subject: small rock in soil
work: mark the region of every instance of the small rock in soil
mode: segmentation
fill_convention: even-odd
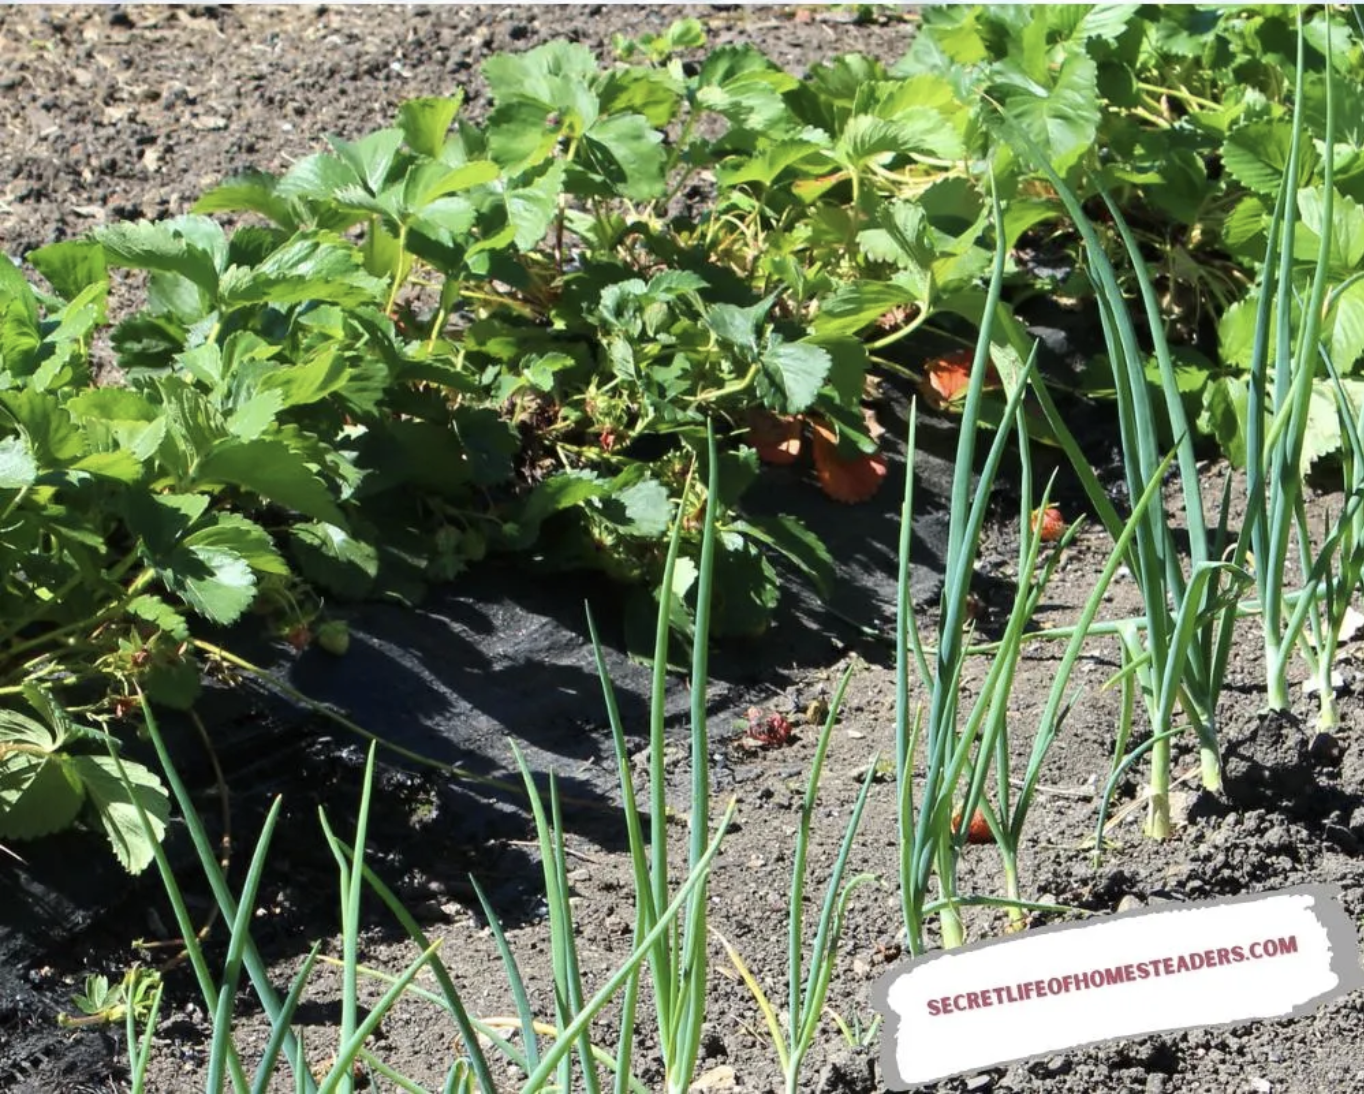
[[[1342,763],[1344,749],[1340,741],[1332,734],[1325,732],[1316,733],[1308,747],[1308,753],[1313,762],[1326,767],[1337,767]]]
[[[723,1065],[709,1070],[701,1075],[690,1087],[691,1094],[704,1094],[711,1091],[732,1090],[736,1088],[736,1074],[733,1068],[727,1065]]]
[[[818,1094],[870,1094],[875,1089],[872,1060],[865,1052],[849,1048],[845,1048],[832,1057],[821,1073],[816,1088]]]
[[[1273,1088],[1271,1083],[1263,1077],[1257,1076],[1253,1076],[1248,1081],[1248,1088],[1256,1094],[1271,1094]]]

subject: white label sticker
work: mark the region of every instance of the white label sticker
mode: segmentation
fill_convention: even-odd
[[[929,954],[888,972],[875,988],[874,1003],[883,1017],[882,1069],[887,1087],[899,1091],[953,1075],[1105,1041],[1201,1026],[1215,1026],[1304,1014],[1331,998],[1364,986],[1355,927],[1339,902],[1338,886],[1302,886],[1273,893],[1188,904],[1170,904],[1082,922],[1055,925],[1010,938]]]

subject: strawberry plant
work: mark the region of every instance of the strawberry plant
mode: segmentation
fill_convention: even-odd
[[[152,840],[161,838],[169,813],[169,798],[159,778],[143,765],[107,754],[112,738],[77,724],[47,695],[34,687],[24,691],[28,705],[40,718],[0,708],[0,839],[28,840],[83,823],[102,830],[116,857],[130,872],[140,872],[152,861]],[[138,821],[139,809],[148,817],[150,837]]]
[[[1006,222],[1016,229],[1022,266],[1060,271],[1025,277],[1023,295],[1045,289],[1069,298],[1091,299],[1095,290],[1054,188],[1035,166],[997,141],[1001,126],[1013,126],[1033,141],[1078,195],[1115,258],[1124,248],[1099,195],[1100,184],[1116,202],[1148,266],[1191,420],[1235,462],[1244,460],[1246,393],[1257,305],[1255,290],[1291,141],[1296,42],[1294,9],[1273,5],[1140,7],[1108,6],[927,8],[922,31],[892,74],[906,79],[949,79],[969,109],[974,152],[989,160],[1006,201]],[[1337,194],[1331,284],[1322,330],[1351,401],[1360,404],[1364,388],[1349,376],[1364,355],[1364,328],[1358,318],[1364,223],[1355,213],[1364,195],[1364,162],[1356,152],[1364,56],[1359,24],[1317,7],[1305,19],[1303,110],[1314,148],[1300,160],[1296,201],[1302,223],[1294,275],[1299,293],[1310,281],[1321,223],[1325,127],[1325,43],[1331,36],[1343,124],[1332,142]],[[1304,469],[1341,449],[1334,384],[1323,374],[1314,387],[1312,423],[1302,455]],[[1102,360],[1080,378],[1082,388],[1111,399],[1110,367]],[[1130,276],[1122,288],[1135,296],[1140,285]],[[1158,388],[1159,370],[1153,361],[1147,379]],[[1176,440],[1162,420],[1166,444]]]
[[[744,500],[767,462],[795,468],[840,504],[870,499],[888,475],[876,405],[880,379],[910,378],[937,413],[961,415],[969,376],[959,355],[921,350],[918,335],[969,346],[986,320],[1020,361],[1031,344],[1013,310],[1039,291],[1083,299],[1094,291],[1054,179],[1004,134],[1029,140],[1093,216],[1103,246],[1138,248],[1150,265],[1123,285],[1153,286],[1186,416],[1236,455],[1245,449],[1245,364],[1257,307],[1252,284],[1288,159],[1292,20],[1281,8],[928,8],[909,54],[894,67],[848,53],[793,76],[750,45],[725,45],[683,62],[705,39],[694,19],[617,47],[605,67],[582,45],[559,41],[484,62],[491,106],[480,120],[465,115],[461,94],[404,102],[390,126],[303,156],[281,175],[252,171],[208,190],[184,217],[114,224],[26,255],[33,276],[0,261],[0,696],[41,688],[111,727],[143,691],[155,704],[190,707],[201,687],[195,628],[231,625],[253,611],[285,642],[345,654],[346,632],[325,614],[332,601],[385,595],[407,602],[496,554],[545,570],[597,569],[634,588],[630,619],[649,619],[667,555],[666,529],[680,513],[683,550],[699,551],[703,508],[717,502],[713,633],[761,636],[777,607],[779,558],[826,592],[834,570],[827,549],[795,519],[748,515]],[[1332,206],[1322,332],[1340,376],[1314,387],[1304,465],[1340,446],[1335,400],[1359,397],[1362,161],[1353,151],[1363,50],[1353,28],[1317,10],[1306,17],[1302,114],[1313,141],[1301,156],[1294,275],[1303,284]],[[1324,189],[1324,47],[1329,34],[1341,92],[1330,195]],[[676,567],[669,620],[684,645],[695,629],[695,567]],[[971,425],[1003,426],[1008,403],[998,375],[986,375]],[[721,441],[717,499],[698,476],[712,425]],[[113,269],[142,273],[146,297],[110,302]],[[1019,419],[1032,439],[1057,440],[1027,395]],[[1095,395],[1112,388],[1112,367],[1100,360],[1077,381]],[[1006,267],[994,297],[985,287],[1000,240]],[[987,191],[999,198],[998,240],[987,242]],[[1124,213],[1122,240],[1101,187]]]

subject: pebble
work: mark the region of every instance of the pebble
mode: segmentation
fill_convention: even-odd
[[[690,1094],[703,1094],[708,1091],[731,1090],[736,1088],[736,1074],[733,1068],[727,1065],[721,1065],[705,1072],[693,1082],[689,1089]]]
[[[1257,1094],[1272,1094],[1273,1087],[1271,1083],[1265,1078],[1258,1076],[1249,1077],[1248,1083],[1249,1089]]]
[[[965,1084],[964,1089],[969,1092],[975,1092],[988,1091],[994,1088],[994,1076],[988,1073],[981,1073],[968,1079]]]
[[[1308,747],[1309,755],[1314,762],[1322,766],[1333,767],[1341,765],[1343,757],[1343,748],[1337,738],[1330,733],[1319,732],[1313,738]]]

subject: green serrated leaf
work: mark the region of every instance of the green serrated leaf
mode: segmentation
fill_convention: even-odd
[[[252,270],[234,266],[223,274],[220,301],[225,310],[267,302],[277,307],[304,302],[326,302],[348,307],[378,303],[386,297],[387,281],[365,272],[359,250],[328,233],[298,235]]]
[[[1332,364],[1342,372],[1348,371],[1364,354],[1364,282],[1356,281],[1339,294],[1328,318],[1329,344]]]
[[[453,424],[455,431],[465,451],[465,459],[473,482],[480,486],[491,486],[503,482],[510,477],[513,469],[512,459],[520,449],[520,439],[515,429],[490,408],[462,407],[455,412]]]
[[[1006,62],[997,68],[1002,84],[999,93],[1004,100],[1004,115],[1023,129],[1034,142],[1048,153],[1048,158],[1058,172],[1065,172],[1094,145],[1100,119],[1097,71],[1094,61],[1084,54],[1074,53],[1066,57],[1050,86],[1040,82],[1014,61]]]
[[[37,480],[38,466],[26,441],[22,436],[0,437],[0,489],[21,489],[31,485]]]
[[[180,545],[171,555],[167,566],[162,569],[161,576],[171,587],[178,591],[196,612],[215,623],[231,625],[249,608],[256,595],[256,579],[251,567],[243,557],[233,551],[215,547]]]
[[[1235,253],[1262,257],[1264,253],[1264,235],[1269,221],[1269,212],[1262,198],[1248,195],[1237,203],[1222,225],[1222,237],[1227,246]]]
[[[626,534],[649,539],[661,539],[667,532],[672,515],[672,504],[666,487],[655,479],[645,478],[605,498],[602,510]]]
[[[69,466],[69,470],[88,474],[125,483],[135,483],[141,480],[145,470],[142,463],[132,451],[119,450],[90,453],[72,462]]]
[[[748,183],[757,183],[763,186],[771,186],[783,173],[823,152],[823,147],[815,142],[803,140],[790,140],[768,144],[751,156],[736,156],[722,164],[716,171],[717,181],[726,188],[733,188]]]
[[[623,114],[634,113],[644,116],[650,125],[659,129],[666,128],[676,115],[680,101],[680,82],[674,80],[669,73],[657,70],[635,68],[615,70],[606,74],[599,89],[602,111],[606,114]]]
[[[93,240],[66,240],[42,247],[28,253],[27,259],[64,299],[70,300],[91,286],[103,285],[107,288],[107,270],[103,248]]]
[[[79,418],[91,418],[113,422],[150,422],[156,419],[160,412],[144,395],[126,388],[107,386],[84,391],[68,400],[65,405],[68,411]]]
[[[299,455],[281,441],[264,439],[241,441],[233,440],[217,444],[199,463],[197,477],[200,486],[231,485],[242,487],[276,503],[323,522],[344,526],[346,521],[324,483]]]
[[[188,627],[183,616],[160,597],[149,594],[143,594],[134,598],[126,605],[129,614],[151,624],[158,629],[179,640],[183,640],[189,637]]]
[[[868,280],[855,282],[840,286],[822,300],[812,325],[820,334],[841,335],[856,334],[895,308],[904,305],[923,302],[916,290],[906,285],[894,282]]]
[[[203,194],[192,206],[191,212],[196,214],[254,212],[285,228],[296,229],[302,225],[302,211],[293,199],[279,192],[279,179],[265,172],[253,171],[232,178]]]
[[[226,241],[219,226],[203,217],[190,216],[162,222],[141,221],[115,224],[96,229],[95,235],[108,257],[120,265],[183,277],[211,297],[217,290],[219,275],[218,259],[226,257]]]
[[[281,407],[293,407],[313,404],[344,388],[353,372],[335,343],[324,346],[301,364],[273,369],[262,378],[258,391],[278,394]]]
[[[55,753],[64,742],[63,734],[56,728],[13,710],[0,708],[0,746],[22,746],[31,752],[45,755]],[[47,701],[39,692],[37,696],[40,702],[40,714]]]
[[[555,220],[564,183],[565,168],[562,162],[554,162],[532,182],[508,190],[505,197],[508,221],[515,228],[514,244],[520,251],[530,251],[545,238]]]
[[[584,470],[572,470],[545,480],[537,484],[526,499],[514,525],[514,532],[508,532],[504,527],[504,538],[509,549],[523,549],[533,543],[543,522],[555,513],[561,512],[608,493],[609,484],[592,472]]]
[[[746,307],[723,303],[716,304],[708,309],[704,318],[705,325],[722,341],[743,351],[751,356],[758,352],[758,330],[771,308],[777,294],[773,293],[756,304]]]
[[[567,107],[572,104],[571,90],[590,87],[598,73],[597,60],[585,45],[560,39],[548,42],[522,53],[501,53],[488,58],[481,67],[495,100],[500,103],[520,99]]]
[[[402,198],[400,208],[404,215],[403,219],[440,199],[496,180],[501,173],[497,164],[489,160],[476,160],[453,167],[442,162],[429,162],[415,165],[409,169],[402,185]]]
[[[338,158],[346,164],[371,194],[378,194],[384,187],[404,139],[404,132],[398,128],[387,128],[373,131],[353,142],[334,137],[328,138]]]
[[[361,181],[361,175],[345,161],[337,156],[324,153],[316,153],[297,161],[275,186],[275,193],[287,198],[306,198],[318,201],[334,201],[337,192],[348,186],[358,185]]]
[[[549,157],[557,146],[562,134],[561,126],[554,124],[555,109],[535,101],[516,100],[499,104],[491,113],[488,120],[488,148],[491,159],[510,172],[535,166]]]
[[[118,761],[106,756],[78,756],[72,758],[71,764],[83,783],[88,801],[104,830],[117,858],[129,873],[141,873],[153,860],[153,843],[148,840],[140,819],[138,805],[145,811],[154,839],[159,842],[164,835],[170,809],[169,798],[160,780],[145,766],[126,759]]]
[[[834,565],[832,557],[824,543],[797,518],[786,514],[772,517],[760,517],[750,516],[735,525],[737,529],[778,551],[810,578],[822,598],[828,598],[832,589],[834,578]]]
[[[1306,476],[1316,462],[1339,451],[1341,446],[1341,426],[1334,392],[1325,383],[1313,383],[1300,461],[1300,472]]]
[[[1292,126],[1282,120],[1249,122],[1231,131],[1224,142],[1221,154],[1224,167],[1239,182],[1254,193],[1272,198],[1277,194],[1288,163],[1292,139]],[[1304,186],[1316,170],[1317,158],[1310,146],[1304,144],[1300,150],[1301,162],[1300,180]]]
[[[1344,277],[1358,269],[1364,259],[1364,209],[1348,196],[1336,192],[1333,197],[1332,219],[1329,226],[1330,238],[1330,251],[1329,262],[1332,269]],[[1317,186],[1300,190],[1298,196],[1301,230],[1295,233],[1294,248],[1295,256],[1306,261],[1315,261],[1322,233],[1325,196],[1324,187]]]
[[[713,590],[714,601],[712,623],[713,631],[717,636],[758,637],[766,631],[778,600],[778,578],[769,561],[740,536],[733,536],[734,543],[727,542],[731,537],[723,537],[716,553]]]
[[[315,522],[296,526],[290,533],[290,548],[304,576],[339,596],[355,600],[369,593],[379,569],[378,554],[373,545],[356,538],[337,526]]]
[[[641,114],[621,114],[598,119],[584,136],[585,146],[592,152],[598,170],[623,196],[636,201],[648,200],[663,194],[665,187],[666,151],[663,146],[663,134],[652,126]]]
[[[865,255],[874,261],[886,262],[904,269],[921,273],[929,267],[936,256],[929,235],[929,227],[924,210],[917,203],[899,201],[883,205],[878,212],[878,227],[858,233],[858,241]]]
[[[1116,40],[1126,31],[1132,19],[1142,8],[1139,4],[1105,4],[1076,6],[1073,15],[1080,19],[1069,37],[1075,41],[1084,41],[1096,37],[1111,42]],[[1058,5],[1048,10],[1048,16],[1058,16],[1070,13],[1068,6]]]
[[[65,466],[86,453],[86,439],[56,395],[31,389],[0,391],[0,403],[9,413],[25,434],[31,454],[40,468],[47,469],[56,466]]]
[[[918,106],[899,112],[893,120],[864,114],[854,116],[848,122],[835,147],[834,156],[849,164],[862,164],[881,159],[886,155],[921,156],[944,160],[960,159],[965,150],[959,133],[945,115],[935,109]]]
[[[1253,296],[1233,304],[1222,314],[1217,325],[1220,357],[1224,363],[1249,369],[1252,362],[1257,303]],[[1271,345],[1275,321],[1274,314],[1271,313]]]
[[[274,424],[277,414],[283,406],[283,400],[279,393],[272,391],[265,391],[254,396],[237,408],[227,419],[227,428],[232,434],[244,441],[251,441],[261,436]]]
[[[780,413],[799,413],[809,408],[817,396],[832,367],[832,360],[828,352],[814,344],[778,342],[770,346],[762,355],[758,383],[758,391],[766,406]]]
[[[39,838],[69,828],[76,820],[84,803],[82,783],[73,778],[63,757],[59,755],[37,755],[15,751],[0,741],[0,839],[26,840]]]
[[[417,153],[434,158],[439,157],[444,147],[446,136],[462,104],[463,96],[462,91],[450,97],[428,97],[409,100],[399,106],[398,125],[408,146]]]
[[[288,576],[289,568],[280,555],[270,535],[261,527],[242,515],[228,512],[219,512],[214,517],[214,523],[187,536],[183,542],[188,547],[218,548],[230,551],[244,559],[255,571]]]
[[[826,378],[823,393],[837,404],[857,411],[860,418],[860,406],[865,388],[865,379],[869,365],[869,356],[866,346],[860,339],[846,335],[821,333],[810,336],[803,341],[827,352],[831,360],[830,370]]]

